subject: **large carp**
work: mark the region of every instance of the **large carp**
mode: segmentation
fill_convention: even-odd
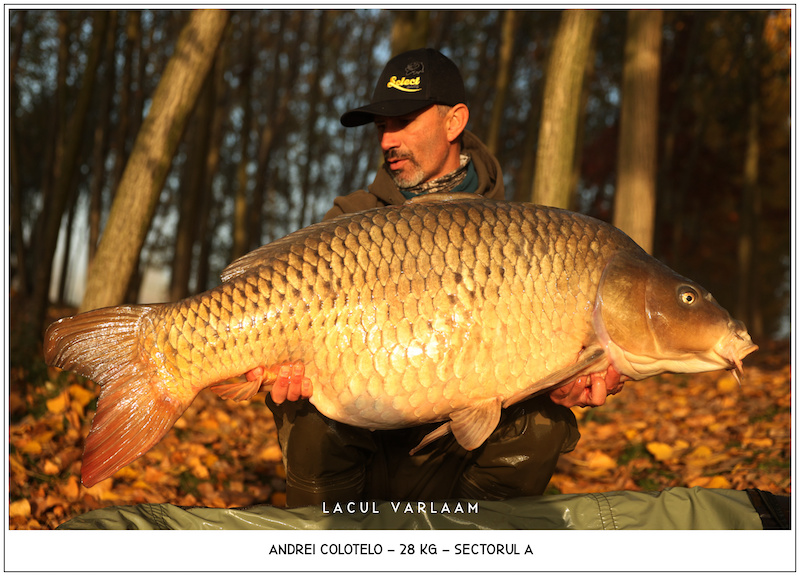
[[[496,427],[502,408],[546,390],[613,367],[623,378],[637,380],[665,372],[691,373],[720,369],[742,370],[741,360],[756,348],[742,323],[733,319],[705,290],[652,258],[623,233],[606,223],[572,212],[528,204],[491,201],[469,195],[431,195],[403,205],[365,211],[309,226],[247,254],[224,270],[220,287],[175,303],[104,308],[57,321],[46,330],[46,363],[83,375],[103,386],[83,456],[82,483],[91,486],[138,458],[160,440],[203,388],[211,388],[224,397],[245,400],[257,392],[261,383],[246,381],[240,376],[257,367],[302,362],[314,386],[310,400],[326,417],[368,429],[393,429],[440,421],[444,424],[428,441],[451,431],[466,450],[480,446]]]

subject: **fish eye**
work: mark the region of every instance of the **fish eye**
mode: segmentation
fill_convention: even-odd
[[[700,298],[698,292],[693,288],[689,286],[681,286],[678,291],[678,296],[681,303],[688,306],[694,305]]]

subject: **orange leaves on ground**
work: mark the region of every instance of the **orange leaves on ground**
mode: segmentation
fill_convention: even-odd
[[[791,493],[791,373],[788,344],[765,346],[747,359],[745,377],[741,386],[728,371],[694,375],[669,375],[626,384],[622,392],[612,397],[600,408],[575,410],[581,432],[581,439],[575,451],[562,457],[549,488],[551,492],[575,493],[630,489],[655,490],[673,486],[744,489],[754,487],[780,494]],[[596,464],[604,461],[618,464],[604,468]]]
[[[89,490],[80,483],[81,456],[100,387],[73,375],[49,369],[50,382],[38,387],[12,382],[10,394],[9,517],[11,529],[54,528],[70,518],[90,510],[113,505],[169,502],[179,506],[240,507],[261,503],[285,506],[285,475],[272,418],[261,393],[249,402],[227,402],[210,393],[201,393],[163,440],[144,456]],[[776,493],[790,493],[791,371],[788,347],[766,347],[747,358],[746,378],[741,386],[724,371],[694,376],[666,376],[625,384],[624,390],[598,409],[575,409],[582,437],[576,450],[561,457],[549,489],[553,492],[574,493],[620,490],[657,490],[672,486],[741,489],[755,487]]]
[[[73,516],[101,507],[149,502],[168,502],[181,506],[241,507],[259,503],[286,501],[280,493],[285,485],[277,469],[281,458],[272,417],[261,394],[249,402],[236,403],[223,401],[212,394],[202,393],[165,438],[146,455],[89,489],[80,483],[81,456],[100,387],[73,375],[50,369],[50,381],[40,387],[18,386],[12,390],[9,467],[10,503],[9,513],[10,527],[16,529],[54,528]]]

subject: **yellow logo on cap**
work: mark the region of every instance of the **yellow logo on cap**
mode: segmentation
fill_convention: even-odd
[[[416,92],[422,90],[419,86],[421,78],[420,77],[409,79],[405,77],[398,79],[397,76],[392,76],[387,84],[387,88],[394,88],[406,92]]]

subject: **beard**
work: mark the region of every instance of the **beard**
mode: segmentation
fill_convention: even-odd
[[[425,181],[425,173],[412,154],[408,153],[400,153],[394,149],[385,155],[386,162],[384,166],[386,170],[398,188],[404,189],[416,186]],[[392,170],[389,166],[388,161],[403,159],[407,160],[406,166],[401,170]]]

